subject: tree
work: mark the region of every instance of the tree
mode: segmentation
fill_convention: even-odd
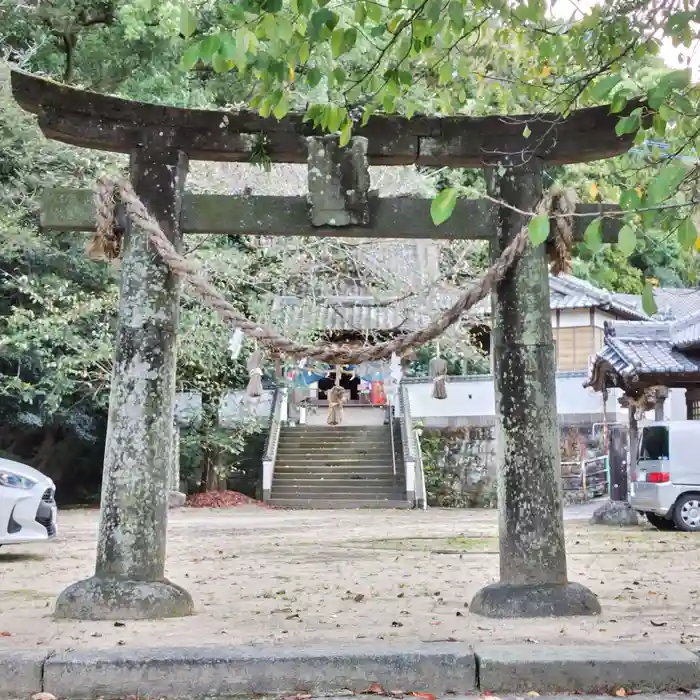
[[[183,53],[182,64],[189,69],[203,64],[250,86],[250,105],[263,114],[282,118],[292,109],[304,108],[306,119],[327,131],[341,133],[341,143],[347,143],[357,122],[363,123],[378,111],[412,116],[418,111],[443,114],[554,112],[564,114],[578,107],[610,101],[612,112],[621,115],[616,128],[618,135],[635,134],[635,144],[642,148],[646,169],[654,172],[644,187],[632,185],[618,195],[624,212],[619,247],[627,255],[634,251],[640,234],[659,230],[675,232],[681,251],[694,251],[698,237],[692,213],[700,201],[698,190],[700,171],[695,153],[700,133],[700,89],[692,84],[690,70],[666,70],[649,60],[658,54],[662,40],[670,40],[677,46],[688,46],[698,38],[700,11],[679,0],[660,4],[618,0],[563,19],[552,16],[546,3],[535,0],[393,0],[332,5],[324,0],[248,0],[222,9],[218,22],[207,23],[187,4],[180,9],[180,32],[191,40]],[[441,220],[451,212],[458,193],[442,192],[433,214]],[[585,241],[594,252],[602,247],[599,218],[589,225]],[[644,96],[644,102],[627,107],[631,99]],[[212,4],[202,3],[201,14],[211,10]]]

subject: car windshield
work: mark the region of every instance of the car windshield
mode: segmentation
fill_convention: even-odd
[[[640,461],[651,460],[665,460],[669,459],[669,435],[668,428],[664,426],[652,426],[643,428],[642,436],[640,441],[639,458]]]

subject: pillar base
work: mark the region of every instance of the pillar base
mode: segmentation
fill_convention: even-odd
[[[168,508],[170,509],[183,507],[186,502],[186,496],[184,493],[176,491],[169,491],[168,496]]]
[[[91,577],[71,585],[60,594],[56,603],[54,617],[58,619],[103,620],[129,620],[158,619],[188,616],[194,614],[194,605],[190,594],[184,589],[166,580],[154,581],[138,581],[108,578]]]
[[[556,584],[520,584],[496,583],[485,587],[476,593],[470,605],[470,612],[486,617],[495,618],[528,618],[596,615],[602,612],[597,596],[587,588],[578,583]]]

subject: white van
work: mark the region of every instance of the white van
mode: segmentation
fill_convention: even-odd
[[[645,514],[650,523],[659,529],[677,529],[693,532],[700,532],[700,421],[656,421],[640,423],[637,464],[631,476],[631,487],[630,504],[633,509]]]

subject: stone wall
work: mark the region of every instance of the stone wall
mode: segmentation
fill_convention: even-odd
[[[443,507],[496,507],[496,444],[494,427],[465,426],[446,428],[423,428],[421,443],[429,505]],[[563,426],[560,431],[560,443],[564,497],[565,502],[578,502],[583,500],[580,476],[580,461],[602,454],[602,442],[598,431],[594,434],[592,426]]]

